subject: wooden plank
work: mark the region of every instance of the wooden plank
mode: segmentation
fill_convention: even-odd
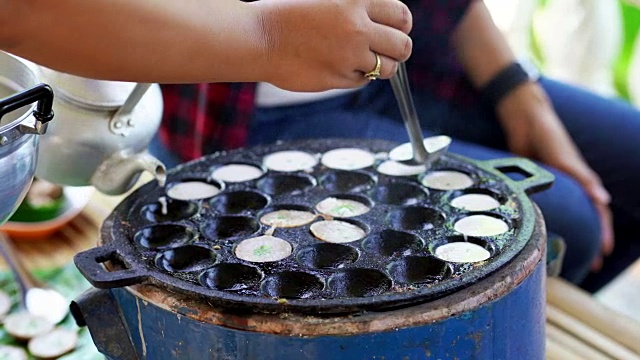
[[[607,355],[619,360],[640,360],[640,355],[636,354],[630,349],[597,331],[555,307],[547,303],[547,322],[555,325],[592,346]]]
[[[634,352],[640,355],[640,324],[632,319],[610,309],[598,302],[588,293],[559,278],[549,278],[547,281],[547,303],[568,314],[608,337],[615,340]]]
[[[547,339],[545,351],[546,359],[551,360],[585,360],[578,355],[572,352],[554,339]]]
[[[558,344],[562,347],[570,351],[585,360],[614,360],[614,359],[602,353],[588,344],[575,337],[562,329],[550,323],[547,323],[546,328],[546,338]]]

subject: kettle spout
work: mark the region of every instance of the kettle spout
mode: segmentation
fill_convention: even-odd
[[[166,168],[164,164],[146,151],[138,153],[132,153],[128,151],[124,151],[114,154],[105,160],[97,169],[91,177],[91,184],[99,191],[108,195],[120,195],[130,190],[137,181],[142,172],[146,171],[152,174],[160,186],[164,186],[166,181]]]

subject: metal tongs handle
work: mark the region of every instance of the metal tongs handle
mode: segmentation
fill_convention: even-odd
[[[423,135],[411,93],[405,63],[400,61],[397,73],[390,80],[394,94],[398,103],[403,120],[408,133],[413,150],[413,154],[415,162],[420,163],[427,163],[429,155],[423,143]]]

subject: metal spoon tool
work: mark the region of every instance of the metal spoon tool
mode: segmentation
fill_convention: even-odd
[[[58,292],[45,286],[34,279],[19,260],[18,254],[15,250],[11,240],[5,232],[0,232],[0,254],[13,272],[19,287],[20,293],[20,306],[33,315],[41,317],[53,324],[57,324],[65,318],[68,312],[69,301]]]
[[[399,106],[402,118],[409,136],[412,150],[411,156],[404,156],[394,160],[410,165],[424,165],[428,168],[439,156],[442,152],[446,151],[451,140],[449,137],[443,136],[434,137],[433,148],[427,149],[421,128],[419,120],[412,97],[405,63],[400,61],[397,73],[390,79],[393,91]]]

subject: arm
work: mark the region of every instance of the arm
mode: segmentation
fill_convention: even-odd
[[[0,0],[0,48],[14,54],[54,69],[92,78],[146,82],[185,82],[269,81],[292,89],[301,88],[314,90],[335,87],[352,87],[365,83],[361,73],[370,71],[376,64],[371,49],[385,55],[383,77],[389,77],[395,69],[394,61],[408,58],[411,48],[411,41],[407,34],[411,28],[411,17],[406,6],[397,1],[385,0],[343,0],[330,2],[313,0],[269,0],[247,3],[236,0],[195,0],[173,1],[141,0]],[[346,55],[343,49],[352,49]]]
[[[555,112],[550,101],[539,83],[529,82],[517,87],[498,102],[495,111],[507,138],[509,149],[516,154],[533,158],[565,172],[577,180],[589,195],[600,214],[602,231],[603,253],[607,254],[611,252],[613,247],[613,235],[611,215],[608,205],[610,201],[609,195],[603,186],[599,177],[588,165]],[[498,72],[514,61],[515,57],[499,30],[494,24],[489,12],[482,1],[475,1],[470,7],[452,36],[452,44],[471,82],[478,88],[490,81]]]

